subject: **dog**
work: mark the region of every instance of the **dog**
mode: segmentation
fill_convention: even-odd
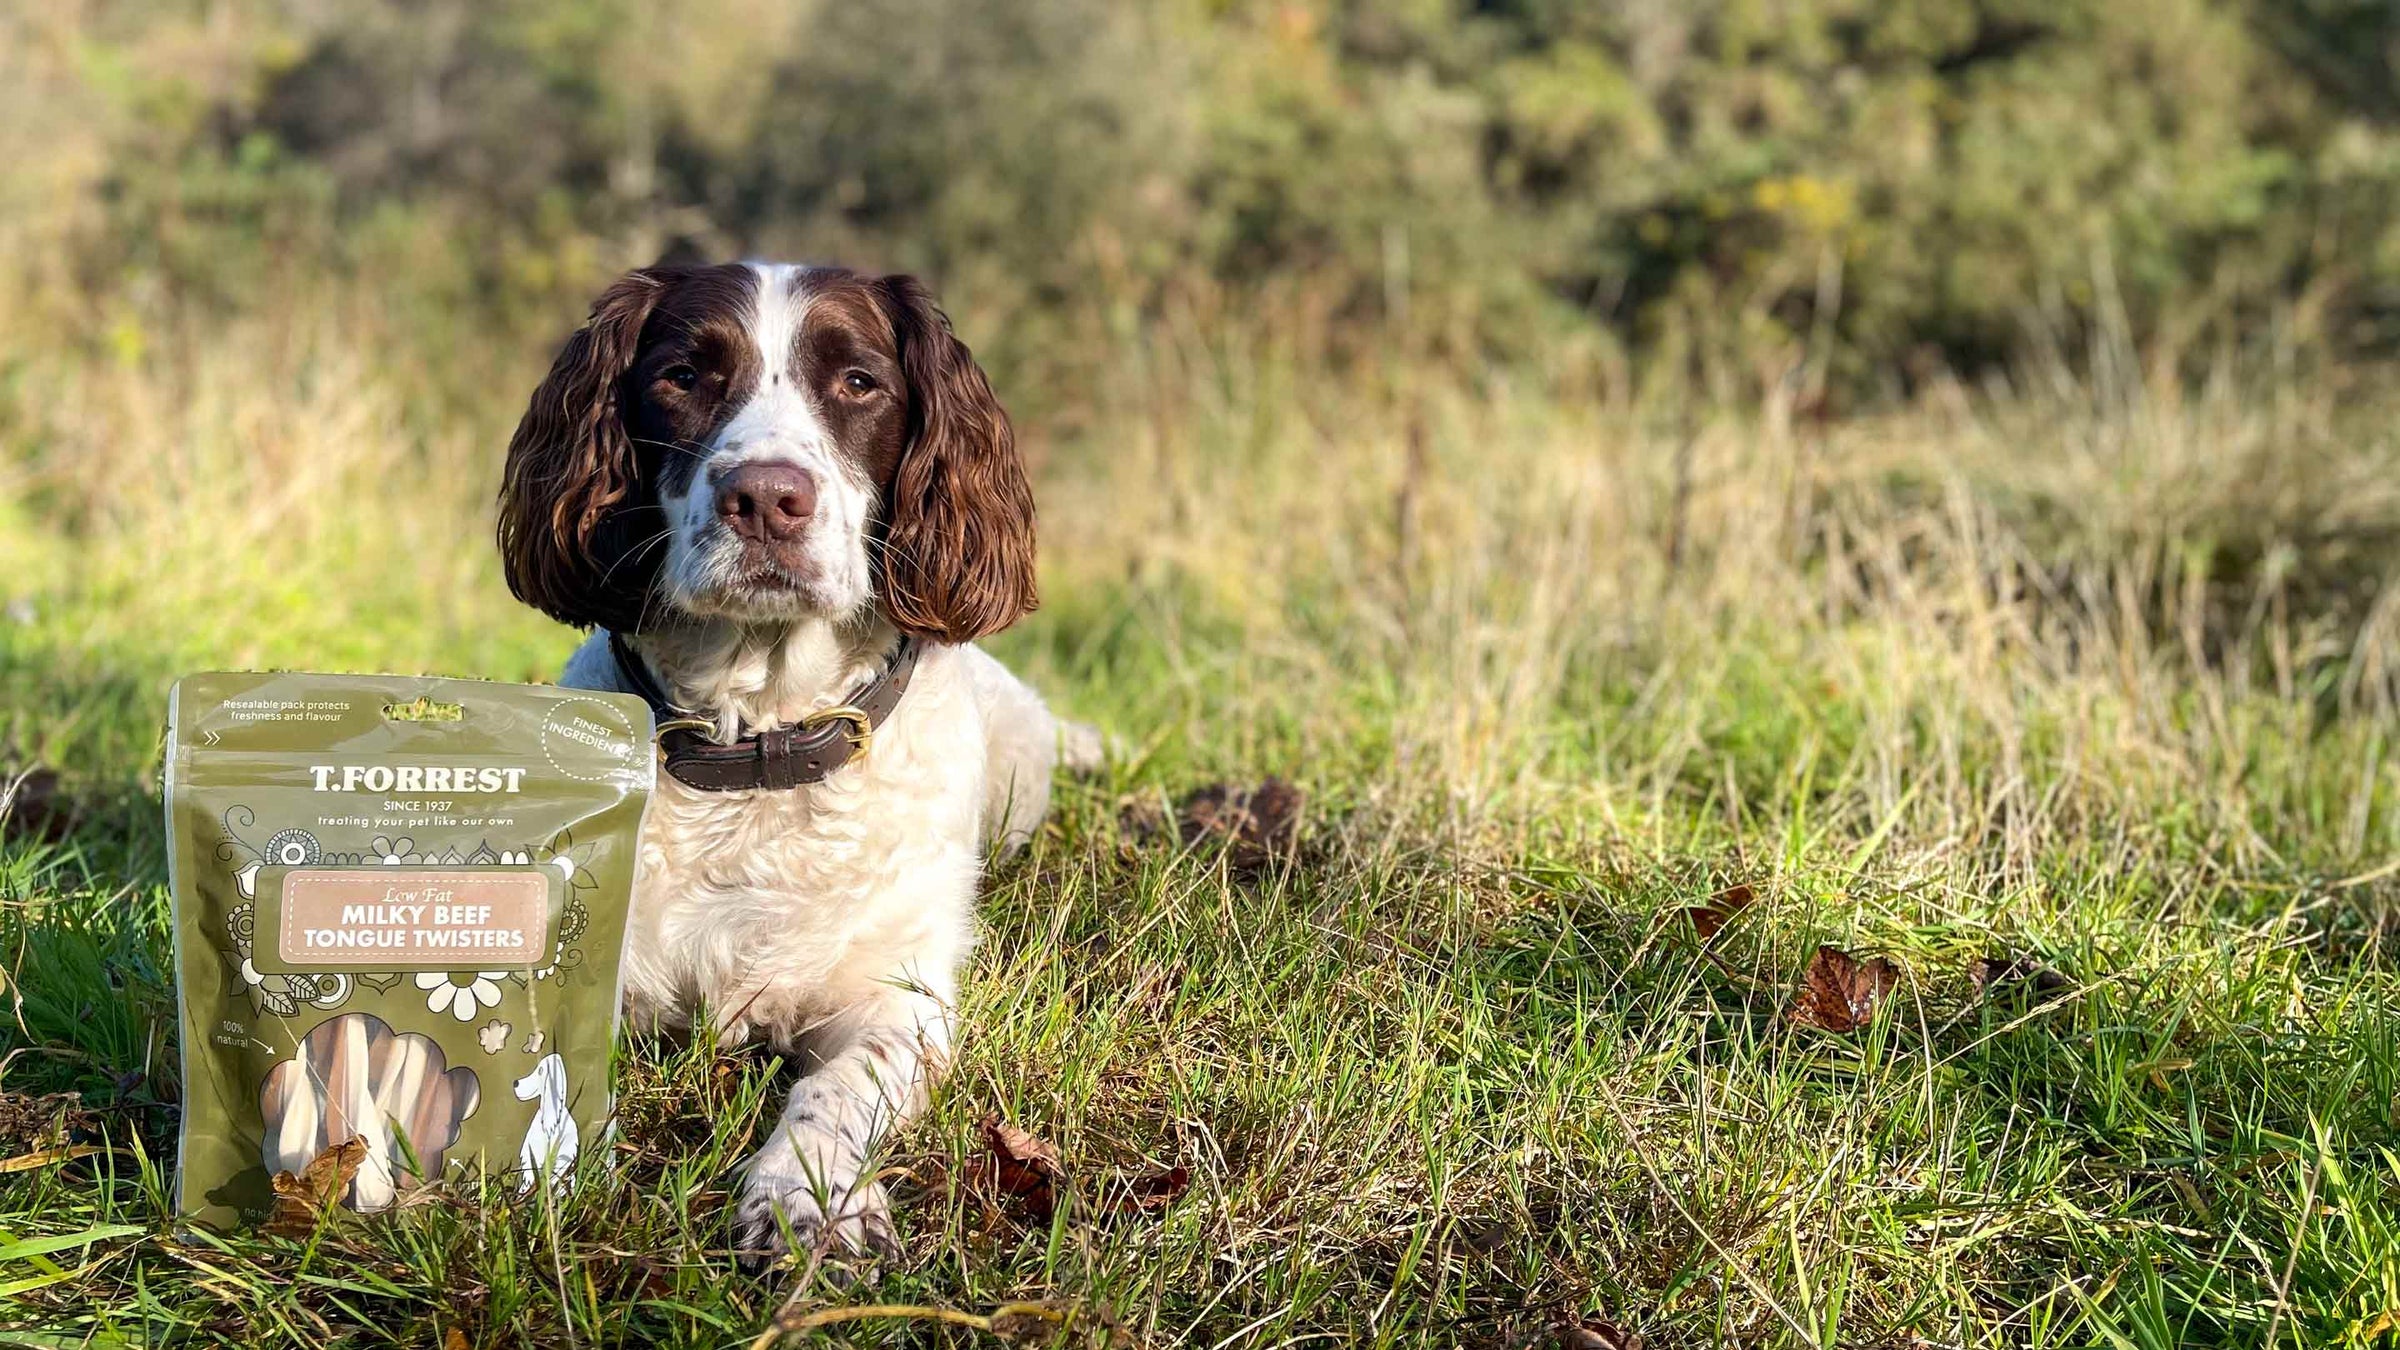
[[[986,852],[1022,843],[1045,816],[1053,772],[1093,768],[1104,748],[1097,730],[1065,721],[976,643],[1035,607],[1035,503],[1006,412],[928,290],[912,278],[784,263],[638,269],[606,289],[538,387],[510,443],[500,496],[498,547],[514,594],[558,620],[596,630],[567,662],[562,685],[643,694],[660,717],[663,773],[644,822],[623,973],[627,1014],[636,1027],[688,1028],[704,1015],[727,1042],[764,1041],[805,1068],[764,1145],[745,1163],[734,1208],[737,1243],[755,1262],[800,1245],[886,1250],[893,1246],[888,1197],[869,1167],[881,1139],[920,1110],[952,1047],[958,971],[974,940],[972,905]]]
[[[579,1130],[569,1110],[567,1077],[563,1057],[553,1052],[540,1059],[532,1072],[514,1082],[514,1094],[520,1100],[540,1102],[522,1144],[518,1162],[520,1194],[531,1190],[545,1175],[554,1189],[564,1184],[579,1148]]]

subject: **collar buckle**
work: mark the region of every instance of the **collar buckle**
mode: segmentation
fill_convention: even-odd
[[[855,756],[863,756],[870,751],[875,729],[874,720],[867,712],[853,705],[845,704],[824,709],[805,715],[798,720],[798,727],[811,731],[833,722],[847,722],[850,728],[845,736]]]
[[[672,770],[672,754],[668,745],[668,736],[680,732],[697,733],[705,738],[715,731],[717,724],[707,719],[685,716],[665,719],[654,723],[653,733],[655,753],[660,764]]]

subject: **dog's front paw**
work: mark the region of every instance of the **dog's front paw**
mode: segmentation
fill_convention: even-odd
[[[735,1239],[746,1264],[762,1269],[790,1251],[888,1255],[897,1253],[888,1196],[880,1182],[854,1175],[824,1175],[804,1165],[788,1146],[779,1150],[772,1147],[750,1163],[735,1208]]]

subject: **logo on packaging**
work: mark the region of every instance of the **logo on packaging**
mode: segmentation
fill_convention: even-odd
[[[424,793],[520,793],[527,769],[519,767],[510,768],[466,766],[311,765],[308,770],[315,792]]]

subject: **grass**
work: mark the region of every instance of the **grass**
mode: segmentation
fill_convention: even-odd
[[[254,322],[112,358],[28,358],[0,425],[0,745],[59,772],[64,827],[0,843],[6,1099],[73,1090],[92,1153],[0,1173],[0,1344],[682,1345],[995,1343],[926,1315],[796,1324],[838,1306],[903,1304],[977,1318],[1030,1299],[1078,1311],[1062,1339],[1208,1346],[1530,1344],[1562,1316],[1606,1318],[1660,1346],[2371,1346],[2400,1338],[2400,1023],[2391,947],[2400,825],[2392,695],[2400,444],[2331,387],[2113,393],[2058,379],[1819,428],[1779,408],[1669,418],[1537,393],[1540,373],[1468,387],[1305,383],[1274,353],[1160,337],[1129,352],[1130,378],[1072,436],[1036,436],[1048,545],[1045,609],[995,645],[1040,686],[1129,745],[1105,778],[1064,787],[1043,836],[991,873],[959,1061],[926,1117],[891,1146],[906,1255],[870,1271],[737,1275],[727,1254],[726,1187],[785,1082],[771,1058],[707,1044],[627,1047],[619,1159],[554,1209],[490,1191],[302,1242],[167,1234],[176,1075],[154,757],[166,682],[200,666],[383,667],[523,679],[551,672],[574,639],[509,602],[483,541],[497,446],[540,352],[500,357],[487,401],[418,398],[432,377],[357,319]],[[1138,823],[1197,787],[1273,774],[1306,790],[1301,839],[1261,871]],[[1868,1027],[1847,1036],[1801,1026],[1785,1004],[1820,943],[1895,962],[1899,984]],[[1068,1202],[1038,1223],[970,1181],[987,1112],[1055,1141],[1070,1173]],[[1180,1162],[1192,1186],[1158,1217],[1109,1216],[1105,1179]],[[1737,882],[1758,898],[1704,946],[1684,911]],[[2027,975],[1978,987],[1984,960]]]

